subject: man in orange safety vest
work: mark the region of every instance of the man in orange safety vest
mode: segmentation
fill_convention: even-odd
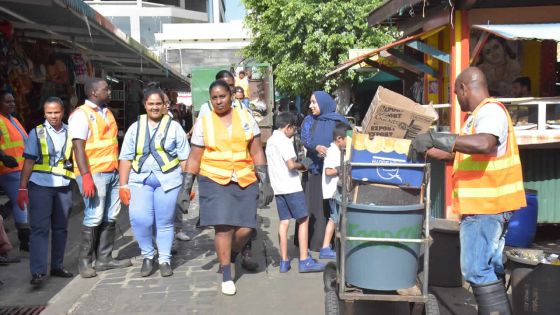
[[[479,314],[511,314],[510,307],[502,280],[505,274],[502,259],[507,223],[514,211],[526,205],[520,158],[512,123],[507,110],[503,104],[494,99],[490,98],[486,79],[482,71],[474,66],[463,71],[458,77],[455,84],[455,92],[462,111],[471,113],[465,123],[459,135],[431,132],[417,136],[412,143],[413,150],[433,158],[444,160],[454,160],[452,181],[453,187],[453,211],[460,215],[461,269],[465,280],[472,284],[474,294],[479,305]]]

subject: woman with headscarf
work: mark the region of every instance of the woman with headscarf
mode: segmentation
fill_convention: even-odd
[[[301,140],[307,151],[306,156],[310,158],[313,162],[310,166],[307,172],[303,175],[302,182],[309,211],[309,249],[317,252],[321,249],[326,225],[329,216],[328,208],[323,206],[322,182],[322,174],[323,162],[328,147],[332,141],[334,129],[337,121],[343,122],[350,125],[346,118],[336,112],[336,104],[332,97],[327,93],[323,91],[316,91],[311,95],[309,108],[312,112],[305,117],[302,125]]]

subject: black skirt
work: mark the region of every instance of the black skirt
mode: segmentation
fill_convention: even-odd
[[[318,252],[322,246],[327,222],[330,214],[327,206],[325,206],[324,201],[328,203],[328,199],[324,200],[323,198],[322,189],[322,174],[312,174],[309,172],[305,172],[302,177],[302,184],[306,198],[309,214],[309,233],[308,231],[309,249],[312,251]],[[299,247],[298,236],[298,224],[296,224],[294,243]]]
[[[256,228],[256,222],[257,202],[258,194],[258,186],[257,182],[243,188],[235,182],[231,182],[226,185],[221,185],[204,176],[198,176],[199,192],[200,218],[200,225],[204,226],[227,225],[241,227]]]

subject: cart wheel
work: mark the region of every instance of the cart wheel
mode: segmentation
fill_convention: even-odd
[[[332,291],[336,291],[337,287],[337,275],[336,264],[333,262],[328,262],[323,273],[324,287],[325,292]]]
[[[340,315],[340,302],[336,291],[332,290],[330,290],[325,292],[325,315]]]
[[[439,315],[440,313],[439,308],[439,304],[436,297],[432,294],[428,294],[428,298],[424,308],[424,310],[423,314],[428,315]]]

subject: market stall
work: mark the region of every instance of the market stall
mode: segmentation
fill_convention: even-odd
[[[558,56],[557,43],[560,39],[560,25],[557,21],[560,14],[560,5],[556,5],[551,1],[444,1],[400,0],[388,1],[370,13],[368,20],[371,26],[380,25],[396,26],[403,34],[402,38],[386,46],[368,51],[341,64],[326,76],[331,76],[351,68],[363,66],[373,67],[400,78],[403,83],[403,94],[409,94],[414,86],[422,86],[413,97],[423,104],[432,103],[439,113],[438,131],[457,132],[466,115],[460,111],[454,92],[454,81],[458,74],[469,66],[479,66],[486,75],[492,95],[506,104],[514,122],[523,161],[525,187],[539,190],[539,222],[560,223],[560,196],[556,193],[560,187],[560,163],[548,157],[557,156],[560,146],[560,93],[557,82]],[[435,212],[452,218],[450,197],[451,191],[450,183],[451,167],[446,165],[444,178],[445,200],[440,204],[445,208]]]
[[[137,117],[141,107],[141,91],[147,82],[158,81],[160,86],[169,90],[188,91],[190,87],[188,80],[162,64],[156,55],[115,27],[106,19],[81,0],[0,0],[0,88],[12,91],[16,99],[17,113],[28,130],[43,120],[41,109],[42,100],[49,96],[57,96],[63,99],[68,113],[85,100],[83,84],[88,77],[100,77],[106,79],[112,89],[112,100],[110,107],[114,111],[121,135]]]

